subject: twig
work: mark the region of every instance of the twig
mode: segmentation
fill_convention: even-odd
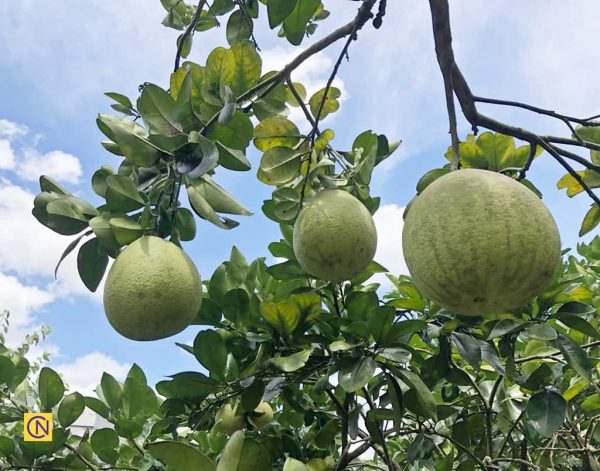
[[[174,71],[177,71],[179,68],[180,61],[183,48],[188,36],[192,35],[199,21],[201,13],[207,1],[208,0],[200,0],[197,6],[194,14],[189,25],[183,34],[180,38],[177,49],[175,60]]]
[[[250,37],[253,44],[257,51],[261,50],[256,39],[254,35],[254,26],[252,21],[248,15],[248,14],[241,0],[236,0],[236,4],[237,4],[241,12],[244,19],[248,25],[248,26],[250,30]]]
[[[519,423],[525,412],[525,410],[523,410],[517,418],[513,422],[510,428],[507,433],[503,443],[500,449],[498,454],[501,455],[507,445],[512,433],[515,429]]]
[[[477,102],[500,105],[520,108],[540,114],[555,118],[565,122],[572,122],[587,126],[600,126],[600,122],[590,122],[598,116],[583,119],[558,113],[554,111],[545,109],[511,100],[503,100],[477,96],[473,96],[473,100]]]
[[[518,464],[526,466],[525,470],[527,467],[531,467],[534,471],[541,471],[541,468],[537,465],[528,461],[523,459],[513,458],[498,458],[491,461],[495,463],[507,462],[511,462],[518,463]]]
[[[371,11],[377,0],[365,0],[359,9],[357,14],[353,20],[333,32],[315,43],[302,52],[282,69],[278,72],[250,89],[238,98],[238,103],[245,101],[252,97],[256,92],[275,82],[280,82],[309,58],[328,47],[335,42],[361,29],[372,15]]]
[[[90,461],[76,448],[67,443],[66,442],[63,446],[71,451],[90,469],[94,471],[99,471],[100,468]]]
[[[448,0],[429,0],[432,18],[436,53],[443,74],[452,76],[452,88],[461,106],[464,115],[471,124],[474,133],[478,133],[478,127],[482,127],[526,141],[532,144],[536,144],[542,147],[569,172],[584,189],[593,201],[600,205],[600,200],[583,180],[579,174],[564,160],[564,150],[557,151],[556,146],[551,145],[543,139],[543,137],[528,130],[503,123],[480,113],[476,106],[476,97],[482,102],[482,97],[477,97],[472,93],[468,84],[455,61],[451,41],[451,35]],[[582,146],[577,140],[571,140],[569,144]],[[593,117],[582,121],[589,125]],[[525,105],[537,111],[548,111]],[[518,102],[508,102],[514,104]]]

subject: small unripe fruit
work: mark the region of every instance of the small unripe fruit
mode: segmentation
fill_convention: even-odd
[[[376,228],[370,213],[360,200],[345,191],[329,189],[319,192],[301,211],[294,226],[293,241],[293,249],[299,263],[305,271],[320,279],[336,282],[350,279],[365,270],[374,257],[377,244]]]
[[[226,404],[218,411],[215,417],[215,426],[218,430],[222,432],[230,435],[244,427],[244,417],[241,415],[236,415],[236,411],[230,404]]]
[[[254,411],[255,413],[259,413],[262,415],[258,416],[251,415],[251,419],[253,423],[257,429],[261,429],[267,426],[273,419],[273,410],[268,403],[263,401],[258,405]]]

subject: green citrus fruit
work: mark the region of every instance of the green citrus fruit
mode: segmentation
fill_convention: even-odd
[[[236,409],[229,404],[226,404],[218,411],[215,417],[215,427],[222,432],[230,435],[244,427],[244,417],[241,415],[236,415]]]
[[[254,412],[261,414],[260,416],[252,416],[252,421],[254,425],[255,425],[257,429],[261,429],[268,425],[273,419],[273,411],[271,407],[268,403],[263,401],[259,403]]]
[[[135,340],[156,340],[171,336],[185,329],[197,315],[201,304],[201,283],[199,274],[194,264],[184,251],[172,243],[153,236],[145,236],[128,245],[117,257],[108,274],[104,290],[104,306],[107,317],[113,328],[125,337]]]
[[[542,292],[552,278],[560,259],[560,236],[555,222],[546,207],[533,192],[515,180],[495,172],[475,169],[465,169],[447,174],[434,181],[415,199],[406,216],[402,238],[405,260],[416,285],[430,299],[461,315],[481,315],[501,313],[520,307]]]
[[[298,261],[305,271],[321,279],[337,282],[352,278],[364,270],[373,259],[377,244],[377,235],[375,225],[369,211],[359,200],[345,191],[329,189],[319,192],[301,211],[295,224],[293,236],[293,248]]]

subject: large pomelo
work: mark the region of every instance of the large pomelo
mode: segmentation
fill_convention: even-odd
[[[330,189],[319,192],[301,211],[294,226],[293,241],[294,252],[298,261],[304,270],[321,279],[336,282],[349,279],[363,271],[373,259],[377,244],[377,235],[375,225],[367,208],[356,198],[345,191]]]
[[[560,236],[555,222],[546,207],[533,192],[515,180],[495,172],[475,169],[465,169],[447,174],[431,183],[416,199],[409,209],[403,229],[403,250],[407,265],[416,285],[430,299],[461,315],[482,315],[500,313],[520,307],[542,292],[551,279],[560,259]]]
[[[117,257],[110,270],[106,280],[104,291],[104,308],[110,324],[122,335],[133,340],[157,340],[176,334],[190,325],[200,309],[202,296],[200,276],[194,264],[184,251],[172,243],[153,236],[144,236],[126,247]]]

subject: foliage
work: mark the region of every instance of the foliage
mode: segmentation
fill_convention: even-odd
[[[363,0],[355,19],[305,50],[281,71],[264,70],[252,30],[260,14],[290,45],[299,46],[330,15],[320,0],[217,0],[194,7],[180,0],[160,0],[167,13],[163,25],[178,30],[176,67],[167,86],[144,83],[136,101],[116,92],[107,93],[120,116],[100,114],[97,119],[106,150],[124,159],[117,170],[103,164],[91,177],[92,190],[106,202],[96,207],[42,175],[32,215],[57,233],[76,237],[67,247],[63,258],[80,246],[77,257],[80,276],[90,291],[98,288],[110,258],[144,234],[153,234],[178,244],[196,238],[196,217],[227,230],[240,224],[229,216],[251,215],[245,207],[217,183],[219,167],[235,171],[250,171],[250,143],[261,153],[256,177],[274,191],[261,210],[279,226],[283,237],[269,245],[270,254],[286,260],[268,267],[264,257],[248,262],[238,249],[203,284],[203,303],[194,324],[202,326],[192,345],[178,345],[198,360],[198,371],[179,372],[150,388],[142,370],[134,364],[122,383],[105,372],[93,398],[69,391],[56,371],[25,359],[31,336],[21,348],[0,347],[0,465],[14,469],[244,470],[249,468],[294,471],[341,469],[483,470],[523,468],[600,470],[594,454],[600,444],[600,394],[598,387],[600,344],[600,237],[578,247],[578,256],[569,255],[546,292],[522,308],[493,317],[461,318],[424,298],[409,277],[386,274],[393,288],[385,295],[371,276],[388,270],[373,261],[365,272],[340,285],[309,277],[298,264],[292,246],[293,225],[302,205],[324,187],[350,191],[374,214],[380,202],[368,189],[374,169],[399,146],[369,129],[356,137],[350,150],[336,149],[334,130],[320,128],[320,120],[339,109],[340,90],[330,85],[351,43],[372,15],[376,0]],[[540,151],[535,145],[517,147],[512,136],[486,132],[466,138],[457,151],[462,166],[504,172],[540,194],[524,174]],[[326,87],[311,94],[290,76],[302,61],[344,37],[348,39]],[[54,441],[32,444],[22,440],[22,413],[27,410],[55,412]],[[190,56],[193,35],[216,27],[223,21],[228,46],[214,49],[203,64],[179,60]],[[229,404],[243,417],[246,428],[228,437],[214,425],[218,410]],[[79,436],[71,427],[86,406],[111,425]],[[274,422],[257,431],[255,407],[265,400],[275,409]],[[417,185],[417,193],[451,168],[449,164],[425,174]],[[309,125],[308,133],[289,119],[290,107],[300,107]],[[581,192],[579,180],[565,177],[558,184],[572,196]],[[591,231],[600,220],[596,205],[583,222],[582,233]],[[582,142],[599,143],[594,128],[577,128]],[[380,0],[375,26],[381,24],[386,2]],[[594,187],[597,176],[585,174],[581,178]],[[182,188],[188,201],[179,201]]]

